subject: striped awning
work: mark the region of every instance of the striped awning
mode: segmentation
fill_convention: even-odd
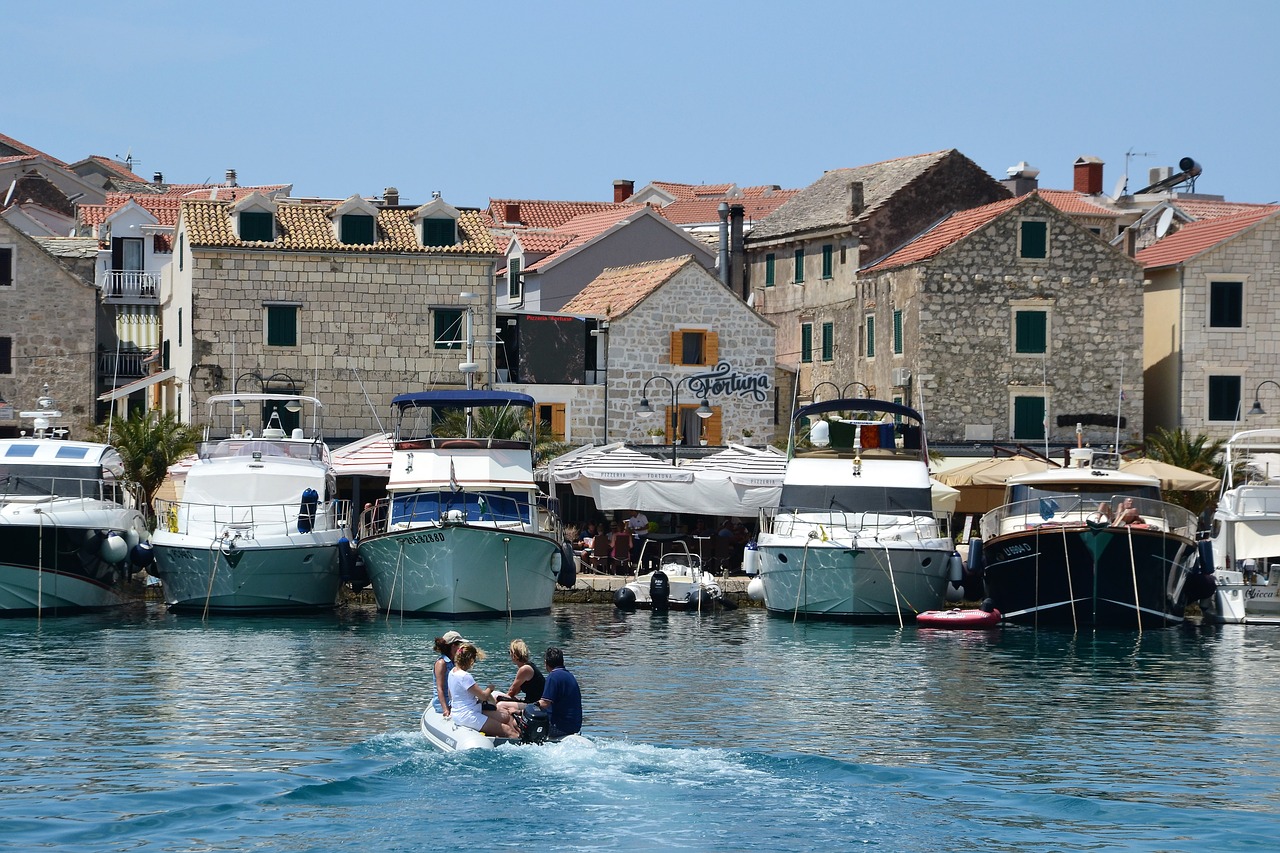
[[[376,476],[389,477],[393,453],[391,433],[379,433],[370,435],[333,450],[330,455],[331,464],[337,476]]]
[[[599,447],[583,447],[551,460],[548,464],[548,479],[553,482],[568,483],[583,479],[589,479],[606,482],[646,481],[665,482],[691,482],[695,476],[693,472],[629,448],[620,442]]]
[[[682,467],[693,470],[698,477],[723,477],[738,485],[770,487],[777,487],[782,485],[786,467],[786,455],[772,447],[762,450],[731,443],[727,449],[708,456],[686,462]]]
[[[123,347],[132,346],[141,351],[147,352],[159,348],[161,339],[158,309],[154,306],[126,306],[120,308],[116,315],[115,329],[117,337]]]

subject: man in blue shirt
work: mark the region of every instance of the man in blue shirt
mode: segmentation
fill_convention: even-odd
[[[542,696],[537,704],[549,712],[552,738],[580,733],[582,722],[582,708],[580,687],[573,674],[565,668],[562,651],[555,647],[549,647],[545,654],[546,678]]]

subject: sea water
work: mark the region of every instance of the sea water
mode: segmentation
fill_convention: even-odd
[[[1215,850],[1272,849],[1280,832],[1279,630],[1265,627],[1186,627],[1142,632],[951,631],[797,621],[747,609],[715,614],[619,614],[610,607],[558,604],[551,616],[456,624],[395,618],[360,608],[309,618],[208,618],[172,614],[152,607],[80,618],[0,620],[0,849],[31,851],[420,851],[486,847],[555,850],[833,851]],[[418,731],[418,715],[431,694],[432,638],[456,627],[490,653],[474,670],[482,684],[507,685],[513,672],[504,647],[519,636],[536,652],[558,645],[583,686],[589,742],[447,754],[432,750]]]

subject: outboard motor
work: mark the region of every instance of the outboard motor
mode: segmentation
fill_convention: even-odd
[[[518,719],[521,742],[529,744],[535,744],[544,742],[549,738],[551,726],[548,712],[535,703],[525,705],[522,715]]]
[[[316,515],[319,495],[315,489],[305,488],[302,494],[297,524],[298,533],[308,533],[312,531]]]
[[[650,597],[653,610],[658,611],[665,611],[669,608],[670,590],[670,584],[668,576],[659,569],[652,573],[649,588]]]

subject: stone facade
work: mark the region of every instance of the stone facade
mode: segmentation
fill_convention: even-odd
[[[56,407],[64,416],[51,425],[69,430],[68,438],[86,440],[94,423],[94,378],[96,374],[95,342],[98,301],[93,282],[79,277],[19,230],[0,218],[0,257],[9,258],[12,284],[0,286],[0,341],[5,341],[9,352],[8,365],[0,364],[0,395],[13,407],[14,417],[0,420],[0,435],[16,435],[22,430],[30,431],[32,423],[19,421],[17,412],[36,409],[36,400],[46,382]]]

